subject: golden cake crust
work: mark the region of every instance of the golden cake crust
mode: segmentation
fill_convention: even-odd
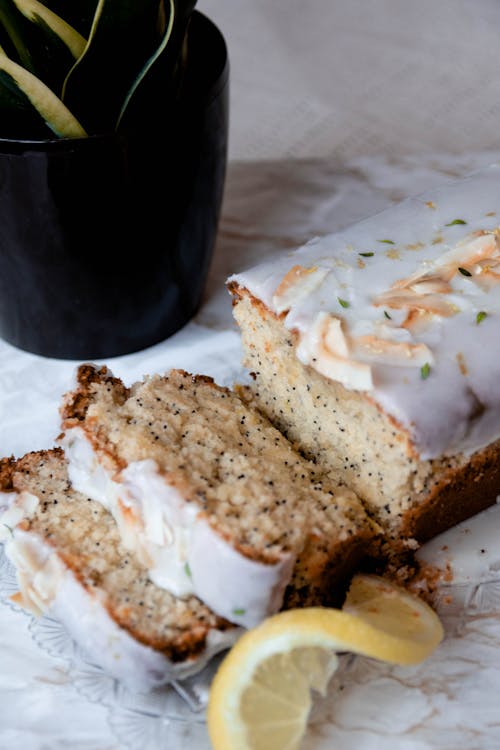
[[[20,528],[38,536],[53,549],[89,595],[97,596],[111,618],[138,642],[164,654],[170,662],[178,663],[188,661],[198,656],[205,648],[209,632],[214,629],[222,632],[235,626],[217,616],[195,597],[182,600],[157,587],[148,579],[147,572],[122,546],[114,520],[103,507],[72,489],[67,476],[63,450],[57,449],[29,453],[17,460],[11,457],[0,460],[0,489],[5,492],[28,492],[39,498],[39,506],[32,517],[23,521]]]
[[[411,539],[423,542],[493,504],[500,493],[500,440],[468,456],[458,455],[421,461],[406,431],[366,394],[349,392],[341,384],[328,380],[310,367],[300,363],[294,353],[297,342],[295,333],[284,328],[283,319],[233,280],[227,285],[233,301],[233,312],[241,330],[246,364],[252,377],[250,385],[254,402],[278,428],[323,470],[339,472],[363,501],[368,512],[378,520],[393,546]],[[329,432],[322,411],[335,412],[337,434]],[[361,443],[366,450],[366,464],[359,461]],[[360,421],[357,430],[351,427],[356,418]],[[351,429],[350,439],[341,438]],[[347,410],[342,418],[342,403]],[[371,442],[366,438],[371,429]]]

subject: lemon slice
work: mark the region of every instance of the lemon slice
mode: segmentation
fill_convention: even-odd
[[[242,636],[221,663],[211,686],[207,714],[208,731],[214,750],[297,750],[304,734],[312,702],[311,689],[325,694],[328,683],[337,666],[337,652],[349,651],[397,664],[416,664],[428,657],[443,639],[443,628],[437,615],[425,602],[401,588],[377,576],[359,574],[354,577],[342,610],[314,607],[286,611],[269,618]]]

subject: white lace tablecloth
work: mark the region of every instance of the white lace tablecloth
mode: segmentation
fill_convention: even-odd
[[[240,344],[224,282],[228,274],[319,234],[334,230],[415,192],[500,159],[500,81],[497,46],[500,6],[495,0],[370,0],[317,0],[308,4],[296,0],[200,0],[198,8],[214,19],[226,35],[232,64],[230,162],[218,242],[203,307],[193,321],[169,340],[145,351],[105,362],[126,382],[174,366],[210,375],[227,386],[244,376],[240,366]],[[495,583],[499,567],[492,552],[487,569],[476,581],[463,570],[445,614],[446,640],[428,663],[417,668],[393,669],[368,660],[345,658],[326,699],[317,704],[305,750],[379,750],[431,750],[435,748],[481,750],[500,747],[500,596]],[[51,620],[38,622],[0,602],[0,750],[156,750],[208,750],[201,709],[206,683],[187,687],[187,701],[174,692],[144,697],[131,696],[87,663]],[[57,406],[77,363],[38,358],[0,342],[0,456],[50,447],[58,432]],[[13,585],[10,571],[0,567],[0,596],[6,597]],[[478,555],[484,541],[477,535]]]

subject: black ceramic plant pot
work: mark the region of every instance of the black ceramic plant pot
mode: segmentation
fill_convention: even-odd
[[[162,107],[163,114],[132,134],[32,142],[0,140],[0,337],[18,347],[43,356],[77,360],[106,358],[137,351],[167,338],[185,324],[195,313],[201,302],[216,235],[224,185],[227,151],[229,70],[226,45],[220,31],[207,17],[195,10],[190,24],[188,65],[182,95],[174,108]]]

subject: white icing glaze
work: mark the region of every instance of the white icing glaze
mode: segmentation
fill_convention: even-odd
[[[187,501],[160,473],[154,460],[131,462],[114,480],[101,464],[99,455],[86,439],[84,431],[77,427],[67,430],[61,441],[68,463],[68,475],[76,490],[101,503],[112,513],[117,523],[124,545],[135,553],[148,570],[152,582],[178,596],[196,595],[218,615],[247,628],[255,626],[267,616],[279,610],[283,600],[284,590],[291,576],[295,557],[284,553],[276,564],[266,564],[247,558],[213,529],[195,504]]]
[[[451,181],[438,189],[404,201],[341,232],[316,239],[275,261],[230,276],[276,313],[288,310],[283,324],[299,333],[298,355],[302,361],[351,388],[368,391],[373,399],[407,430],[422,460],[462,452],[468,454],[500,438],[500,357],[498,353],[500,309],[500,292],[498,256],[480,260],[486,244],[494,242],[493,253],[500,252],[497,229],[500,223],[500,166],[493,165],[460,180]],[[325,346],[326,338],[318,339],[318,321],[322,315],[339,322],[350,354],[342,358],[334,346]],[[389,307],[391,297],[400,292],[415,305],[436,311],[431,316],[418,315],[415,323],[403,327],[411,306]],[[295,273],[290,289],[282,280],[297,266],[313,275]],[[421,367],[430,366],[428,378],[422,377]],[[359,374],[364,365],[370,371]],[[478,322],[478,313],[487,312]]]
[[[24,519],[29,518],[35,511],[39,503],[39,501],[37,497],[25,491],[18,493],[14,491],[10,492],[0,492],[0,542],[7,540],[13,533],[14,528]]]
[[[98,597],[91,594],[79,583],[73,574],[64,564],[55,550],[36,534],[15,529],[5,548],[6,554],[15,565],[24,607],[37,614],[46,613],[60,621],[91,662],[98,665],[135,691],[146,691],[175,679],[182,678],[201,670],[214,654],[231,646],[242,632],[235,627],[225,632],[213,630],[209,632],[206,647],[202,654],[194,660],[178,663],[171,662],[164,654],[138,642],[111,618]]]
[[[190,563],[194,585],[198,595],[216,612],[224,607],[228,612],[227,619],[250,628],[259,624],[265,617],[278,611],[282,605],[285,588],[291,577],[295,561],[292,555],[285,556],[277,565],[264,565],[243,556],[227,543],[206,523],[198,523],[194,526],[190,549]]]
[[[22,606],[37,616],[48,611],[57,596],[65,575],[66,567],[53,548],[36,535],[16,528],[13,532],[5,547],[6,554],[16,568],[16,572]]]

